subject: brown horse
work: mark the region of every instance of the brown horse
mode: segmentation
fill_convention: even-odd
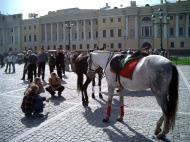
[[[77,75],[77,90],[82,93],[82,102],[83,106],[88,106],[89,101],[88,100],[87,88],[91,81],[92,81],[92,98],[95,98],[94,92],[95,80],[95,75],[94,77],[90,77],[87,75],[88,65],[88,61],[87,63],[88,58],[88,54],[86,53],[79,53],[77,52],[72,55],[71,62],[73,65],[73,70]],[[98,78],[99,94],[99,98],[103,99],[101,92],[101,80],[103,76],[103,72],[102,68],[98,68],[95,72],[98,74]],[[83,84],[84,77],[83,75],[87,76],[86,77],[86,80]]]

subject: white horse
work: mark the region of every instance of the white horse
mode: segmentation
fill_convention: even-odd
[[[178,102],[178,72],[176,66],[171,63],[171,61],[164,57],[159,55],[150,55],[142,58],[138,63],[132,75],[132,79],[128,79],[120,76],[120,84],[116,79],[116,74],[110,71],[110,61],[116,54],[112,52],[108,51],[95,51],[90,53],[88,63],[89,61],[89,72],[95,70],[100,66],[105,70],[105,74],[108,85],[108,98],[106,116],[103,120],[103,122],[108,122],[111,115],[111,108],[112,100],[115,88],[120,88],[120,94],[119,92],[120,100],[120,115],[117,120],[119,121],[123,121],[124,111],[124,105],[123,98],[124,94],[124,89],[137,91],[141,90],[150,89],[155,96],[158,103],[162,110],[163,114],[159,119],[155,130],[155,134],[158,139],[164,138],[167,133],[169,132],[170,128],[173,128],[175,124],[175,118],[177,110]],[[163,130],[161,127],[163,122]]]

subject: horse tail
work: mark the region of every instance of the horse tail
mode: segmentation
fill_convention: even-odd
[[[83,83],[83,74],[81,73],[77,73],[77,90],[79,93],[82,89]]]
[[[168,97],[166,103],[167,101],[166,105],[167,109],[166,107],[166,116],[168,119],[169,123],[169,127],[172,127],[173,128],[175,124],[175,120],[178,104],[178,90],[179,80],[179,76],[176,66],[172,64],[172,76],[169,86]]]

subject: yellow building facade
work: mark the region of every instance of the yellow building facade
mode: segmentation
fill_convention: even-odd
[[[173,53],[182,53],[180,54],[190,53],[190,1],[180,1],[182,2],[170,3],[166,3],[164,4],[151,6],[147,5],[143,7],[138,7],[134,5],[123,8],[103,9],[93,10],[73,8],[69,9],[66,9],[50,12],[46,15],[42,17],[23,20],[21,14],[13,15],[0,15],[0,48],[1,52],[4,52],[11,48],[21,51],[29,49],[38,50],[42,47],[48,50],[51,49],[56,49],[60,47],[64,49],[77,50],[85,50],[97,48],[104,48],[108,50],[112,50],[119,51],[117,50],[139,49],[144,42],[149,42],[155,50],[162,48]],[[152,15],[155,16],[153,21]]]

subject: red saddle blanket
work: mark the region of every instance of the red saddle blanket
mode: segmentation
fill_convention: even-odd
[[[141,59],[135,59],[130,61],[126,64],[125,64],[124,68],[121,68],[123,69],[119,72],[120,76],[127,78],[132,80],[132,76],[135,68],[138,63],[140,60]],[[111,71],[114,73],[115,73],[112,69]]]

